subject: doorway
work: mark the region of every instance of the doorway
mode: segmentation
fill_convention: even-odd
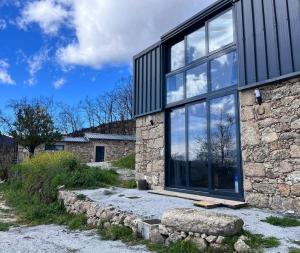
[[[102,162],[104,161],[105,151],[105,147],[103,146],[96,146],[96,155],[95,162]]]

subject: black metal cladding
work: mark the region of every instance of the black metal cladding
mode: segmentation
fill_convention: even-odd
[[[135,116],[140,116],[149,114],[157,111],[161,111],[164,99],[162,86],[165,75],[164,70],[167,66],[163,65],[168,62],[168,54],[162,53],[162,47],[166,47],[202,25],[207,20],[234,5],[236,23],[239,70],[239,88],[244,89],[300,74],[300,0],[220,0],[215,3],[164,35],[162,37],[160,42],[145,50],[134,58],[134,112]]]
[[[245,86],[257,83],[266,82],[271,79],[276,79],[300,71],[300,56],[299,52],[300,44],[300,0],[241,0],[235,3],[237,22],[238,50],[239,58],[239,82],[240,86]]]
[[[159,42],[155,44],[141,53],[134,57],[134,85],[133,89],[134,95],[134,102],[133,106],[135,118],[136,117],[162,110],[162,89],[161,82],[162,84],[161,71],[162,62],[161,55],[161,46]]]

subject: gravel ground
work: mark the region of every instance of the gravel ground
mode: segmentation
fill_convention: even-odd
[[[8,232],[0,232],[0,253],[117,253],[148,253],[144,246],[128,246],[119,241],[111,241],[101,240],[99,236],[92,231],[78,231],[72,232],[62,226],[50,225],[41,225],[43,226],[11,228]]]
[[[183,199],[152,194],[145,191],[141,191],[129,189],[114,188],[110,191],[114,194],[108,195],[103,193],[105,189],[77,191],[97,202],[106,205],[111,205],[123,211],[131,212],[145,218],[161,218],[161,215],[167,210],[171,208],[185,207],[188,208],[195,208],[192,203],[192,201]],[[258,233],[267,236],[274,236],[281,240],[281,247],[274,249],[266,250],[266,252],[273,253],[281,252],[280,253],[288,252],[288,247],[296,247],[300,248],[300,246],[293,243],[296,241],[300,244],[300,227],[283,228],[260,221],[271,215],[281,216],[269,210],[264,210],[253,208],[244,208],[236,210],[222,207],[213,209],[213,212],[223,213],[238,216],[244,220],[245,224],[244,228],[254,233]]]

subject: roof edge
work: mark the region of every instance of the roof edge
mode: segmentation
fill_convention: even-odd
[[[204,9],[194,15],[190,18],[178,25],[177,26],[161,36],[161,42],[165,42],[174,36],[182,32],[189,27],[193,25],[203,19],[212,14],[220,9],[225,6],[233,3],[238,1],[240,0],[220,0],[210,5]]]

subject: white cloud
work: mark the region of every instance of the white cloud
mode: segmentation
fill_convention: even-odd
[[[4,19],[0,19],[0,31],[3,30],[5,30],[7,26],[6,21]]]
[[[61,78],[57,80],[53,83],[54,88],[56,89],[60,89],[66,82],[66,80],[62,78]]]
[[[11,85],[15,84],[15,82],[11,77],[8,72],[8,69],[10,65],[5,61],[0,59],[0,83],[5,84]]]
[[[66,25],[70,28],[74,29],[76,36],[75,40],[71,43],[58,49],[57,56],[60,63],[67,65],[78,65],[89,66],[95,68],[100,68],[104,65],[109,64],[121,64],[131,62],[132,56],[158,40],[162,34],[179,23],[202,9],[215,0],[163,0],[128,0],[124,1],[116,0],[43,0],[30,2],[23,11],[20,24],[25,26],[31,23],[38,23],[44,33],[51,34],[57,33],[62,25]]]
[[[42,48],[42,49],[32,56],[27,59],[27,63],[29,67],[29,71],[30,77],[28,81],[26,82],[31,86],[33,86],[36,82],[36,75],[42,68],[44,64],[49,58],[48,53],[48,49],[44,48]]]
[[[21,28],[25,28],[27,26],[32,23],[36,23],[40,26],[44,33],[49,34],[56,34],[61,26],[68,17],[68,12],[64,9],[62,5],[58,4],[54,1],[50,0],[43,0],[39,1],[29,2],[22,11],[21,17],[18,21],[18,23]]]

